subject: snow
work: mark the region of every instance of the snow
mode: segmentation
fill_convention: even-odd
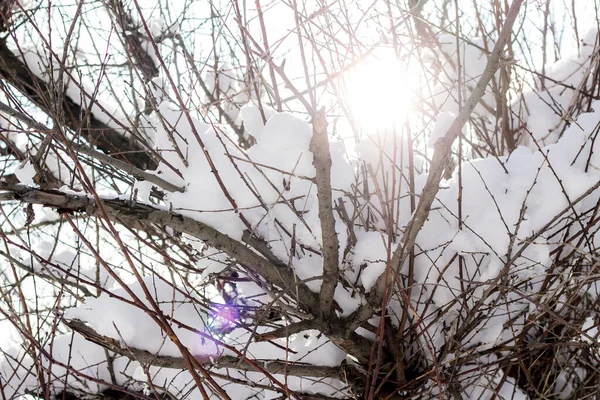
[[[105,349],[88,341],[78,333],[58,335],[40,351],[40,359],[42,367],[46,370],[45,379],[54,395],[61,393],[66,387],[90,394],[95,394],[109,387],[101,382],[111,382],[111,377]],[[31,358],[20,348],[3,349],[3,355],[0,359],[0,376],[8,379],[3,382],[3,392],[10,400],[15,395],[38,390],[38,383],[35,373],[35,367]],[[115,372],[116,384],[139,391],[139,386],[130,381],[129,377],[139,366],[138,362],[133,362],[124,357],[115,357],[112,366]]]
[[[245,130],[258,141],[261,141],[262,133],[265,126],[262,115],[259,108],[255,105],[251,103],[248,103],[241,108],[240,115],[244,125]],[[267,121],[276,113],[272,108],[263,106],[263,110],[264,116]]]
[[[146,20],[146,25],[151,36],[155,40],[161,37],[165,33],[166,29],[166,22],[161,18],[152,17]],[[141,26],[139,30],[141,34],[147,34],[145,27]]]
[[[246,385],[215,377],[214,379],[228,394],[233,399],[242,399],[260,396],[261,399],[270,400],[280,399],[282,395],[274,390],[264,390],[257,385],[264,385],[277,388],[270,378],[265,377],[263,373],[253,372],[243,372],[232,369],[220,369],[214,368],[209,371],[236,379],[240,382],[248,381],[252,383]],[[135,372],[133,378],[140,381],[152,381],[153,385],[166,388],[172,395],[193,399],[199,399],[203,398],[189,372],[165,368],[150,367],[147,375],[140,367]],[[327,378],[315,379],[273,374],[273,378],[286,384],[290,390],[301,390],[308,393],[315,393],[335,396],[344,386],[341,382]],[[222,398],[214,393],[210,398],[215,400]]]
[[[375,231],[367,232],[362,231],[357,236],[357,243],[354,250],[353,264],[357,267],[365,266],[360,276],[361,281],[363,286],[367,291],[371,289],[377,279],[385,270],[387,257],[385,256],[388,247],[387,238],[383,233]],[[392,248],[397,247],[393,243]],[[372,258],[374,256],[383,258]]]
[[[434,144],[448,132],[449,128],[453,122],[456,117],[456,114],[452,112],[442,112],[437,116],[435,124],[430,136],[428,143],[429,147],[434,147]]]
[[[484,287],[475,283],[493,280],[504,270],[505,263],[526,245],[508,272],[511,279],[528,283],[524,293],[536,294],[551,262],[550,253],[554,245],[547,238],[564,225],[558,224],[531,242],[527,239],[544,227],[560,212],[572,213],[582,209],[582,204],[576,204],[570,212],[567,205],[600,180],[600,151],[589,137],[600,117],[600,112],[594,111],[580,116],[557,140],[538,150],[520,146],[509,156],[474,159],[462,165],[462,194],[463,228],[458,225],[458,183],[456,175],[439,192],[428,220],[418,236],[417,245],[422,254],[416,257],[413,293],[417,314],[429,306],[427,321],[437,319],[426,326],[427,333],[437,353],[448,339],[444,326],[452,326],[462,315],[462,306],[456,303],[465,284],[473,293],[466,301],[469,306],[475,305],[484,295]],[[242,118],[248,132],[258,140],[244,155],[228,143],[219,127],[210,127],[195,121],[204,144],[203,150],[190,135],[177,139],[188,165],[165,151],[173,165],[178,165],[187,189],[185,194],[172,193],[168,197],[174,209],[216,227],[237,239],[245,228],[218,186],[207,182],[215,179],[206,162],[205,152],[209,154],[231,196],[254,230],[267,240],[273,253],[282,261],[290,258],[291,238],[282,233],[281,224],[289,230],[295,225],[295,241],[319,249],[321,235],[317,212],[318,204],[311,180],[315,175],[310,148],[311,129],[308,123],[288,113],[273,113],[264,125],[255,106],[246,106],[242,111]],[[368,207],[384,215],[383,205],[392,194],[390,180],[395,167],[407,172],[409,166],[406,139],[384,131],[360,142],[357,153],[361,160],[371,166],[370,182],[384,188],[383,192],[366,200]],[[518,335],[523,326],[525,313],[531,307],[524,294],[509,293],[505,299],[494,293],[483,304],[507,303],[510,313],[496,307],[463,341],[482,350]],[[343,271],[350,282],[356,282],[366,291],[370,290],[378,277],[385,271],[388,246],[385,223],[381,218],[373,230],[355,229],[357,242],[352,251],[352,264]],[[291,264],[299,279],[305,280],[310,290],[319,291],[322,257],[310,251],[301,251],[294,256]],[[336,189],[350,190],[355,179],[353,166],[343,157],[343,147],[332,143],[333,168],[332,183]],[[398,172],[395,195],[400,196],[398,221],[404,224],[411,218],[409,187]],[[348,315],[361,303],[359,298],[340,286],[334,296],[343,309],[341,315]],[[452,111],[444,111],[438,117],[430,138],[430,145],[443,135],[455,117]],[[277,357],[275,349],[264,343],[251,343],[247,350],[252,356]],[[182,135],[191,128],[179,112],[170,107],[162,112],[177,124],[177,132]],[[473,396],[488,396],[486,387],[503,378],[493,374],[489,379],[473,386]],[[525,396],[509,377],[501,391],[500,396]],[[423,290],[432,285],[437,287],[429,305],[418,301]],[[336,221],[342,249],[348,239],[344,223]],[[342,354],[331,354],[311,361],[339,363]],[[427,174],[416,175],[417,196]],[[425,163],[419,156],[414,156],[414,167],[419,171]],[[253,291],[248,284],[246,295],[266,296],[262,290]],[[502,328],[508,323],[508,315],[522,315],[511,320],[512,331]],[[248,161],[236,163],[239,171],[232,167],[230,156]],[[209,263],[207,271],[217,271],[223,267]],[[432,308],[445,311],[444,317],[438,319]],[[456,254],[462,256],[464,271],[460,271]],[[284,202],[297,197],[294,209]],[[262,205],[252,191],[261,193]],[[592,109],[600,111],[600,104],[594,102]],[[232,332],[230,338],[234,344],[237,340]],[[214,212],[195,213],[194,209]],[[248,181],[241,180],[239,170]],[[158,168],[167,175],[165,166]]]
[[[161,47],[160,43],[153,42],[149,40],[142,39],[140,44],[143,50],[150,58],[155,66],[161,66],[160,46]],[[155,46],[158,50],[158,52],[156,51]]]
[[[581,41],[580,53],[565,57],[548,66],[544,72],[548,79],[543,79],[539,76],[535,76],[535,85],[523,93],[522,97],[515,101],[511,107],[518,117],[516,120],[525,125],[522,141],[532,149],[537,149],[536,141],[539,146],[555,143],[559,138],[563,124],[568,123],[571,116],[568,112],[576,92],[589,73],[595,43],[598,30],[594,28],[589,30]]]
[[[214,69],[207,68],[204,79],[207,87],[210,92],[213,93],[216,91],[217,78],[218,80],[218,86],[219,92],[224,94],[228,92],[229,90],[234,88],[233,80],[234,74],[233,67],[229,63],[225,63],[221,65],[216,74]]]
[[[456,36],[451,34],[441,34],[438,39],[440,44],[439,58],[442,63],[443,70],[440,74],[439,81],[433,90],[435,103],[445,112],[451,112],[457,114],[461,106],[457,103],[459,87],[456,83],[458,66],[461,66],[462,79],[465,83],[462,87],[462,98],[466,99],[473,90],[485,68],[488,56],[495,44],[488,36],[485,41],[479,37],[459,40],[458,47]],[[492,90],[488,87],[482,98],[481,102],[476,106],[474,114],[488,116],[489,114],[483,104],[490,106],[495,106],[495,99]],[[498,71],[495,76],[500,76]]]
[[[471,399],[489,400],[493,399],[512,400],[528,400],[529,398],[526,393],[517,386],[514,378],[503,376],[504,374],[500,372],[487,372],[484,367],[484,371],[478,370],[471,374],[475,377],[474,382],[464,382],[462,386],[466,388],[466,395]],[[471,366],[465,366],[464,370]]]
[[[552,263],[551,252],[557,245],[551,237],[583,211],[592,209],[600,197],[597,191],[572,207],[568,205],[600,181],[599,147],[595,138],[600,117],[600,102],[595,101],[590,107],[591,111],[578,116],[563,133],[545,137],[540,146],[518,147],[508,156],[473,159],[462,164],[462,230],[458,222],[458,179],[456,170],[452,179],[443,182],[428,219],[417,238],[412,301],[417,315],[426,315],[419,337],[438,352],[452,339],[452,329],[470,307],[482,300],[488,316],[462,340],[462,346],[473,351],[481,351],[511,340],[522,331],[528,313],[539,311],[529,299],[537,295]],[[385,215],[384,204],[390,200],[392,186],[401,198],[409,194],[400,172],[405,170],[407,158],[402,149],[407,148],[402,138],[394,138],[388,133],[381,133],[360,144],[359,156],[373,171],[368,177],[370,187],[377,181],[382,193],[370,197],[365,205],[377,215]],[[357,240],[352,261],[354,266],[345,275],[354,282],[362,268],[360,283],[367,291],[385,268],[386,250],[385,221],[382,217],[371,231],[356,230]],[[514,257],[513,263],[507,271],[511,284],[523,288],[519,293],[509,292],[502,298],[497,292],[484,299],[485,283],[496,279],[505,269],[506,262]],[[469,390],[471,398],[490,398],[495,394],[486,388],[497,386],[503,377],[495,373],[481,381],[465,381],[463,387]],[[547,104],[540,102],[538,108],[530,107],[532,118],[527,121],[529,128],[536,124],[554,126],[557,122]],[[429,138],[430,146],[446,132],[454,117],[453,111],[444,111],[439,115]],[[527,398],[511,377],[507,378],[497,396],[504,398]],[[397,221],[405,225],[412,215],[408,201],[399,200]],[[427,174],[415,177],[418,198]],[[583,328],[596,335],[595,322],[588,318]],[[547,225],[561,212],[564,217],[547,230]],[[597,296],[596,283],[588,286],[590,295]],[[478,363],[485,366],[493,361],[481,358]],[[395,182],[390,181],[394,168],[398,168]],[[457,303],[465,289],[470,295]],[[400,313],[401,307],[391,304],[389,308]],[[461,270],[456,254],[464,258]],[[408,265],[403,265],[402,274],[408,275]],[[422,299],[431,295],[432,304]],[[549,128],[535,128],[537,133]]]
[[[74,103],[80,105],[83,110],[89,110],[93,117],[120,133],[126,136],[128,135],[129,118],[125,112],[124,101],[117,102],[113,101],[97,90],[97,83],[93,82],[90,78],[77,80],[75,76],[69,74],[70,68],[65,68],[63,72],[63,82],[65,86],[65,95]],[[20,58],[35,75],[45,81],[58,80],[60,71],[59,60],[55,59],[53,63],[49,62],[50,58],[63,53],[62,47],[51,52],[44,48],[36,46],[20,46],[18,50],[14,51],[15,55]],[[77,61],[69,58],[66,63],[73,64]],[[91,79],[102,79],[101,75]]]
[[[147,181],[140,181],[136,180],[134,184],[134,192],[136,192],[136,200],[145,203],[149,203],[150,196],[153,186],[153,184]]]
[[[514,262],[508,273],[517,281],[528,281],[529,285],[524,292],[533,295],[539,291],[546,270],[551,263],[550,252],[554,245],[547,238],[564,225],[560,223],[531,242],[528,238],[543,228],[557,215],[566,208],[569,215],[583,209],[582,203],[576,204],[570,212],[567,205],[599,181],[600,175],[591,169],[585,173],[588,157],[590,166],[598,161],[597,155],[584,132],[591,132],[600,117],[597,112],[582,115],[564,134],[558,142],[535,152],[520,147],[510,157],[479,159],[463,165],[462,203],[464,226],[462,230],[458,230],[457,209],[458,184],[455,179],[449,181],[446,188],[439,193],[428,220],[418,235],[417,246],[427,253],[427,257],[416,257],[415,279],[424,289],[431,283],[442,281],[432,298],[436,306],[444,310],[462,292],[457,260],[450,263],[454,254],[463,255],[465,270],[461,273],[470,281],[483,282],[496,278],[503,269],[505,262],[515,255],[516,251],[525,245],[526,249]],[[489,347],[504,340],[509,340],[521,330],[524,316],[512,321],[510,332],[503,329],[509,317],[501,308],[497,308],[474,332],[478,332],[464,339],[464,343],[478,344]],[[508,298],[499,301],[506,303],[512,316],[529,309],[530,303],[520,295],[509,293]],[[440,334],[443,320],[428,329],[437,347],[446,342]],[[484,289],[476,288],[467,303],[473,305],[480,299]],[[594,203],[600,196],[596,193],[585,200]],[[496,294],[485,301],[490,304],[497,300]],[[459,312],[461,306],[453,306],[449,309]],[[453,320],[451,312],[443,321]],[[593,108],[598,109],[600,104],[594,103]],[[416,296],[414,301],[419,304]]]
[[[148,88],[154,100],[157,104],[160,104],[167,100],[168,94],[168,87],[165,82],[163,78],[159,76],[152,79],[148,83]]]
[[[194,134],[186,116],[170,103],[164,103],[159,106],[161,118],[157,145],[165,161],[160,163],[156,174],[186,188],[185,193],[168,193],[168,200],[173,210],[214,227],[235,239],[240,240],[244,230],[248,229],[240,218],[242,214],[251,225],[251,229],[269,242],[273,253],[286,263],[289,258],[290,238],[281,228],[294,233],[297,243],[316,249],[320,247],[321,232],[318,222],[318,203],[312,179],[315,174],[312,154],[309,147],[313,129],[307,122],[287,113],[273,113],[264,126],[256,125],[257,109],[247,105],[242,115],[249,118],[248,125],[259,138],[256,144],[244,154],[229,141],[222,127],[206,125],[190,115],[195,129],[202,141],[201,146]],[[353,168],[345,158],[342,144],[332,143],[333,174],[332,179],[336,199],[350,188],[355,179]],[[310,278],[321,275],[322,265],[320,256],[310,253],[300,252],[292,264],[301,279]],[[339,220],[336,228],[343,244],[347,235],[345,225]],[[306,283],[317,292],[320,286],[320,279]],[[164,127],[172,131],[173,140],[179,150],[179,156]],[[214,171],[208,161],[209,156],[214,166]]]
[[[257,146],[252,147],[249,151],[249,155],[254,161],[272,166],[279,169],[292,172],[299,176],[314,177],[315,173],[314,167],[312,161],[312,154],[309,150],[309,146],[312,135],[312,129],[306,122],[286,113],[282,113],[271,116],[261,133],[261,139]],[[274,176],[276,173],[267,171],[267,175]]]
[[[46,349],[50,351],[53,361],[51,369],[52,382],[55,386],[55,390],[59,391],[61,382],[67,380],[69,387],[89,393],[96,393],[107,388],[107,386],[91,380],[81,380],[79,374],[90,377],[93,379],[110,382],[110,375],[106,358],[106,351],[101,347],[89,342],[79,334],[75,333],[73,334],[67,334],[56,337],[53,344]],[[119,366],[118,370],[123,372],[118,374],[119,381],[124,382],[124,376],[127,370],[125,361],[122,357],[120,361],[115,367]],[[67,377],[72,374],[64,367],[68,365],[80,373],[69,378]],[[46,368],[50,368],[50,364],[49,360],[45,360]]]
[[[20,348],[14,347],[7,348],[3,345],[0,355],[0,377],[2,377],[2,382],[4,395],[10,399],[16,394],[24,393],[27,389],[35,389],[37,386],[37,379],[34,372],[34,365],[32,359],[23,352]]]
[[[595,321],[593,317],[587,317],[581,328],[582,332],[586,335],[582,335],[582,341],[589,343],[598,343],[599,337],[598,332],[599,334],[599,328]]]
[[[36,173],[35,169],[31,161],[28,159],[20,166],[15,170],[15,174],[21,183],[30,186],[37,186],[33,179],[35,177]]]

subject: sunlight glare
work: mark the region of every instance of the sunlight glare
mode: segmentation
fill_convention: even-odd
[[[373,56],[349,72],[346,77],[345,83],[347,102],[352,118],[360,127],[362,131],[368,133],[380,130],[393,129],[406,120],[413,108],[415,96],[415,91],[418,86],[418,74],[409,65],[401,63],[393,56]]]

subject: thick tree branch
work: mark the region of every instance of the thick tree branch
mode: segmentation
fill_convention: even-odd
[[[319,322],[314,320],[305,320],[298,322],[287,325],[262,334],[255,335],[255,339],[257,342],[268,341],[290,336],[301,332],[306,330],[315,329],[315,326],[318,326]]]
[[[244,371],[260,372],[265,371],[271,374],[284,374],[292,376],[318,378],[325,378],[342,379],[339,367],[316,366],[311,364],[293,363],[285,361],[257,360],[252,360],[230,356],[221,356],[212,361],[205,359],[197,359],[201,363],[214,368],[232,368]],[[108,350],[136,361],[141,364],[174,369],[187,369],[187,365],[183,357],[177,357],[154,354],[144,350],[126,346],[122,344],[116,339],[99,334],[91,327],[79,320],[62,320],[69,328],[78,333],[88,340]]]
[[[288,266],[283,262],[276,256],[273,253],[269,247],[268,243],[261,238],[255,237],[249,230],[245,230],[242,235],[242,241],[249,245],[253,248],[274,265],[285,269]]]
[[[307,288],[295,274],[289,269],[278,268],[243,244],[203,223],[184,216],[147,205],[115,199],[102,199],[102,205],[110,219],[125,222],[148,223],[171,227],[175,230],[192,236],[225,253],[260,276],[267,282],[283,289],[288,296],[292,297],[310,313],[316,314],[319,308],[318,296]],[[0,182],[0,190],[8,191],[12,199],[57,208],[59,212],[83,212],[90,216],[101,217],[103,216],[94,200],[84,196],[69,194],[53,190],[42,190],[20,185],[12,185]]]
[[[132,65],[135,65],[136,70],[140,72],[142,81],[146,84],[159,75],[159,69],[144,47],[144,41],[156,40],[149,36],[146,40],[139,31],[139,27],[134,21],[130,12],[126,10],[121,0],[107,0],[105,4],[112,19],[117,28],[120,33],[119,37],[130,60]],[[144,113],[148,115],[152,112],[156,101],[150,91],[146,91],[146,97]],[[155,39],[158,41],[164,39],[164,37]]]
[[[111,220],[129,224],[155,224],[168,227],[201,240],[210,246],[223,252],[236,261],[264,279],[268,284],[279,287],[288,296],[293,298],[296,303],[315,317],[319,315],[320,304],[318,294],[311,291],[290,269],[278,267],[254,252],[252,249],[203,223],[175,213],[159,209],[152,206],[118,199],[102,199],[102,207]],[[43,190],[21,185],[17,185],[0,182],[0,189],[6,192],[0,194],[0,201],[17,200],[27,203],[39,204],[55,208],[61,213],[81,212],[90,216],[103,218],[104,214],[100,210],[94,199],[84,196],[69,194],[54,190]],[[367,363],[370,355],[371,341],[355,333],[344,333],[344,322],[332,315],[313,327],[329,337],[334,344],[358,359],[362,363]]]
[[[143,47],[143,40],[133,19],[129,12],[125,10],[122,1],[118,0],[107,0],[105,4],[110,14],[114,24],[118,26],[120,33],[119,38],[123,39],[123,44],[125,49],[140,71],[145,82],[148,82],[159,74],[159,70],[150,56]]]
[[[73,142],[65,143],[62,144],[73,147],[76,152],[84,154],[99,161],[104,164],[114,167],[140,180],[146,180],[166,190],[173,192],[178,191],[183,192],[184,188],[176,186],[154,174],[144,171],[127,162],[122,161],[95,150],[85,145],[77,144]],[[4,113],[19,120],[24,123],[29,127],[47,135],[51,135],[55,138],[60,140],[62,135],[55,135],[56,132],[0,101],[0,112]]]

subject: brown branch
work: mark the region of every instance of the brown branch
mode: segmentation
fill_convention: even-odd
[[[324,317],[331,316],[334,294],[338,283],[339,269],[339,244],[338,235],[335,229],[335,220],[333,212],[333,206],[331,182],[331,169],[332,163],[329,142],[327,134],[327,123],[324,109],[320,109],[312,120],[313,132],[310,149],[313,154],[313,161],[316,172],[315,180],[316,180],[318,203],[318,213],[321,226],[323,259],[323,278],[320,295],[320,306]]]
[[[300,333],[300,332],[317,328],[321,322],[314,320],[304,320],[299,322],[293,323],[273,330],[262,334],[255,334],[255,341],[257,342],[270,341],[290,336],[294,334]]]
[[[176,186],[154,174],[142,170],[129,163],[117,159],[95,150],[85,145],[70,142],[62,144],[73,147],[76,152],[84,154],[99,161],[104,164],[114,167],[140,180],[146,180],[166,190],[173,192],[178,191],[183,192],[184,188]],[[60,140],[62,136],[53,134],[56,132],[26,115],[12,108],[6,104],[0,101],[0,111],[10,116],[15,118],[24,123],[31,128],[47,135],[52,135],[55,139]]]
[[[125,10],[122,1],[118,0],[108,0],[105,4],[113,22],[118,27],[119,37],[131,64],[137,66],[136,70],[140,72],[142,81],[146,84],[159,75],[159,69],[152,58],[144,48],[144,40],[156,40],[152,37],[144,38],[133,19],[130,12]],[[150,91],[146,91],[144,112],[147,116],[153,111],[156,100]],[[157,41],[164,40],[164,36],[156,39]]]
[[[252,249],[203,223],[184,216],[147,205],[118,199],[101,199],[99,206],[94,199],[84,196],[68,194],[55,190],[42,190],[19,184],[15,185],[0,181],[0,189],[6,192],[0,194],[0,201],[14,200],[53,207],[60,213],[70,213],[81,212],[93,217],[107,218],[130,226],[134,224],[155,224],[161,226],[167,226],[179,232],[185,233],[202,241],[214,248],[223,252],[243,266],[261,277],[270,285],[279,287],[285,295],[291,297],[297,305],[310,313],[314,317],[319,316],[320,303],[318,295],[310,290],[290,269],[278,267],[256,253]],[[345,322],[332,315],[314,327],[324,334],[337,346],[363,363],[368,363],[372,342],[353,332],[345,333]]]
[[[150,56],[143,48],[143,39],[129,12],[125,11],[123,4],[120,0],[108,0],[105,5],[107,8],[114,24],[118,26],[125,50],[133,60],[141,73],[145,82],[148,82],[159,74],[159,70]]]
[[[287,264],[281,261],[278,257],[274,255],[268,244],[264,239],[257,237],[247,230],[245,230],[242,235],[242,241],[252,247],[264,257],[268,260],[274,265],[281,268],[286,268]]]

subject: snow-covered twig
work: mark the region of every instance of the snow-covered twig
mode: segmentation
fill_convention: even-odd
[[[203,358],[197,360],[206,367],[218,369],[231,368],[243,371],[251,371],[266,372],[270,374],[279,374],[284,373],[291,376],[341,379],[340,367],[315,366],[310,364],[290,363],[283,361],[272,361],[256,360],[226,355],[213,357],[215,359]],[[186,369],[185,360],[181,357],[153,354],[145,350],[123,345],[117,340],[100,334],[82,321],[75,319],[70,320],[62,319],[64,324],[90,341],[115,353],[129,358],[142,364],[175,369]]]

